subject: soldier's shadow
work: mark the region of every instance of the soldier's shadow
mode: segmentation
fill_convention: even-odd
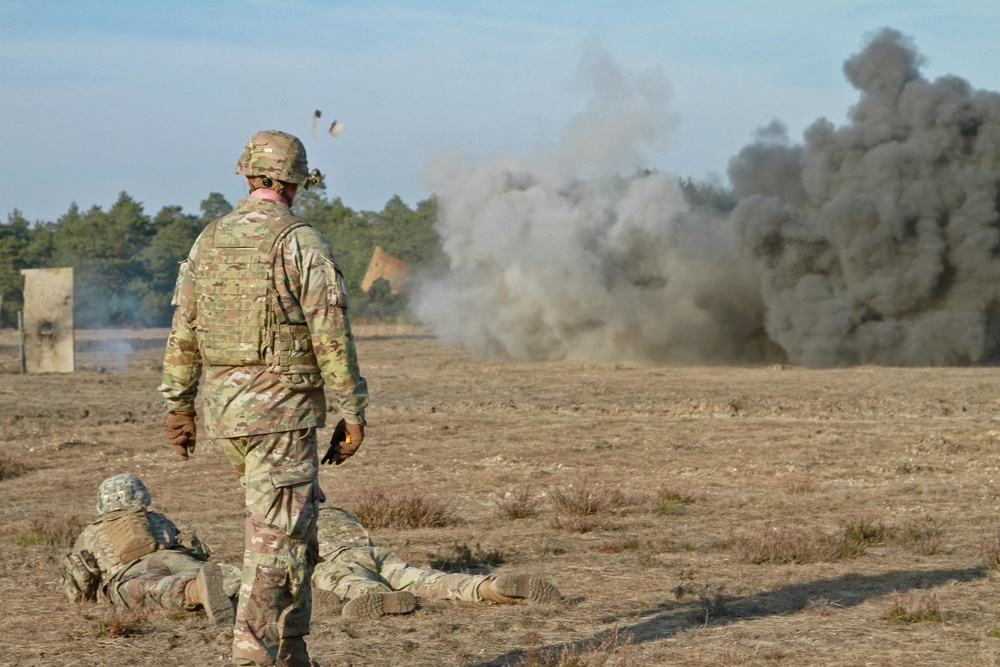
[[[819,603],[841,608],[851,607],[890,593],[939,586],[947,582],[966,582],[985,577],[988,571],[982,566],[960,569],[892,571],[874,575],[849,574],[833,579],[794,584],[746,596],[703,595],[692,601],[679,600],[662,603],[653,608],[603,619],[617,628],[601,631],[588,638],[533,649],[550,652],[554,657],[568,649],[582,650],[612,637],[612,633],[629,634],[634,645],[671,637],[691,627],[719,627],[735,622],[771,616],[792,614]],[[525,655],[524,649],[515,649],[488,661],[471,664],[466,667],[508,667]]]

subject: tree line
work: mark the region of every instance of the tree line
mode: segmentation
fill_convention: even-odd
[[[28,222],[16,208],[0,229],[0,327],[16,326],[16,312],[23,308],[23,268],[74,268],[74,322],[80,328],[135,326],[169,326],[172,315],[171,299],[179,265],[204,225],[234,209],[221,193],[212,193],[200,203],[200,215],[185,214],[180,206],[165,206],[154,216],[145,215],[142,205],[123,191],[116,202],[106,211],[96,205],[83,212],[76,204],[54,222]],[[441,241],[434,227],[438,201],[433,195],[410,208],[398,195],[391,198],[381,211],[357,211],[345,205],[339,197],[328,199],[322,187],[299,193],[292,212],[321,232],[330,242],[347,284],[352,316],[358,319],[391,320],[406,317],[406,294],[392,295],[386,280],[378,280],[365,294],[359,287],[376,246],[411,265],[415,272],[439,270],[444,264]],[[692,209],[707,209],[725,215],[737,204],[733,192],[724,186],[681,178],[677,183]],[[636,176],[652,173],[645,169]]]
[[[16,208],[0,226],[0,327],[16,326],[16,311],[23,309],[23,269],[67,267],[74,268],[74,322],[80,328],[135,326],[169,326],[173,310],[170,304],[179,264],[204,226],[234,208],[221,193],[212,193],[200,203],[200,215],[185,214],[180,206],[165,206],[154,216],[145,215],[142,205],[123,191],[107,212],[97,205],[83,212],[75,203],[56,222],[39,221],[31,224]],[[438,202],[433,196],[410,207],[395,195],[380,212],[356,211],[343,204],[339,197],[327,199],[321,188],[301,193],[292,209],[296,215],[320,231],[330,241],[345,276],[353,316],[386,319],[401,317],[405,311],[405,296],[390,294],[385,280],[379,281],[365,294],[359,286],[375,247],[380,244],[385,251],[421,269],[440,259],[440,241],[433,226]]]

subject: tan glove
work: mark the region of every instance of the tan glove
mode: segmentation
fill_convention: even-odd
[[[197,434],[195,420],[196,412],[192,410],[173,410],[168,415],[163,430],[164,434],[173,448],[184,460],[188,460],[189,454],[194,452]]]
[[[333,463],[339,465],[352,456],[360,446],[364,438],[364,425],[348,423],[341,418],[334,430],[329,447],[321,462],[326,464]]]

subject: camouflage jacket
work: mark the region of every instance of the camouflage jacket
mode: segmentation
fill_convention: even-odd
[[[358,547],[370,547],[374,546],[368,532],[358,519],[342,508],[329,504],[321,504],[317,524],[320,559],[328,562],[333,560],[345,550]]]
[[[323,387],[305,390],[287,388],[267,363],[237,366],[215,366],[201,363],[198,303],[200,290],[219,290],[219,285],[200,285],[196,279],[205,249],[213,241],[204,239],[209,231],[229,225],[258,225],[279,219],[300,223],[283,203],[251,198],[240,201],[235,210],[206,228],[194,243],[187,259],[181,263],[174,298],[175,312],[164,358],[163,380],[159,388],[169,410],[179,409],[194,410],[199,379],[204,375],[201,412],[209,438],[237,437],[325,426],[326,400]],[[367,381],[361,376],[347,313],[342,277],[325,239],[315,229],[303,224],[292,229],[277,244],[274,251],[273,291],[283,313],[294,313],[307,326],[312,349],[322,378],[338,397],[340,413],[350,423],[364,423],[364,409],[368,402]]]
[[[138,558],[123,562],[114,548],[113,541],[107,529],[108,523],[128,512],[128,510],[109,513],[86,527],[76,540],[72,551],[64,562],[64,580],[72,577],[72,562],[86,561],[95,562],[99,571],[94,574],[99,576],[99,590],[106,595],[108,585],[132,563],[136,562]],[[209,558],[211,551],[193,532],[182,531],[167,517],[160,513],[142,511],[148,521],[149,534],[155,541],[155,551],[170,550],[180,551],[203,561]]]

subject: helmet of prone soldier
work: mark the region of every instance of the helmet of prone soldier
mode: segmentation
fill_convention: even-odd
[[[129,473],[123,473],[105,479],[101,484],[98,492],[97,509],[99,517],[111,512],[123,510],[136,510],[148,507],[151,503],[151,496],[142,481],[136,475]]]
[[[247,143],[236,165],[235,172],[251,178],[258,177],[268,178],[278,181],[297,184],[307,188],[320,182],[321,175],[317,169],[309,172],[305,147],[299,139],[290,134],[275,130],[268,130],[255,133]]]

